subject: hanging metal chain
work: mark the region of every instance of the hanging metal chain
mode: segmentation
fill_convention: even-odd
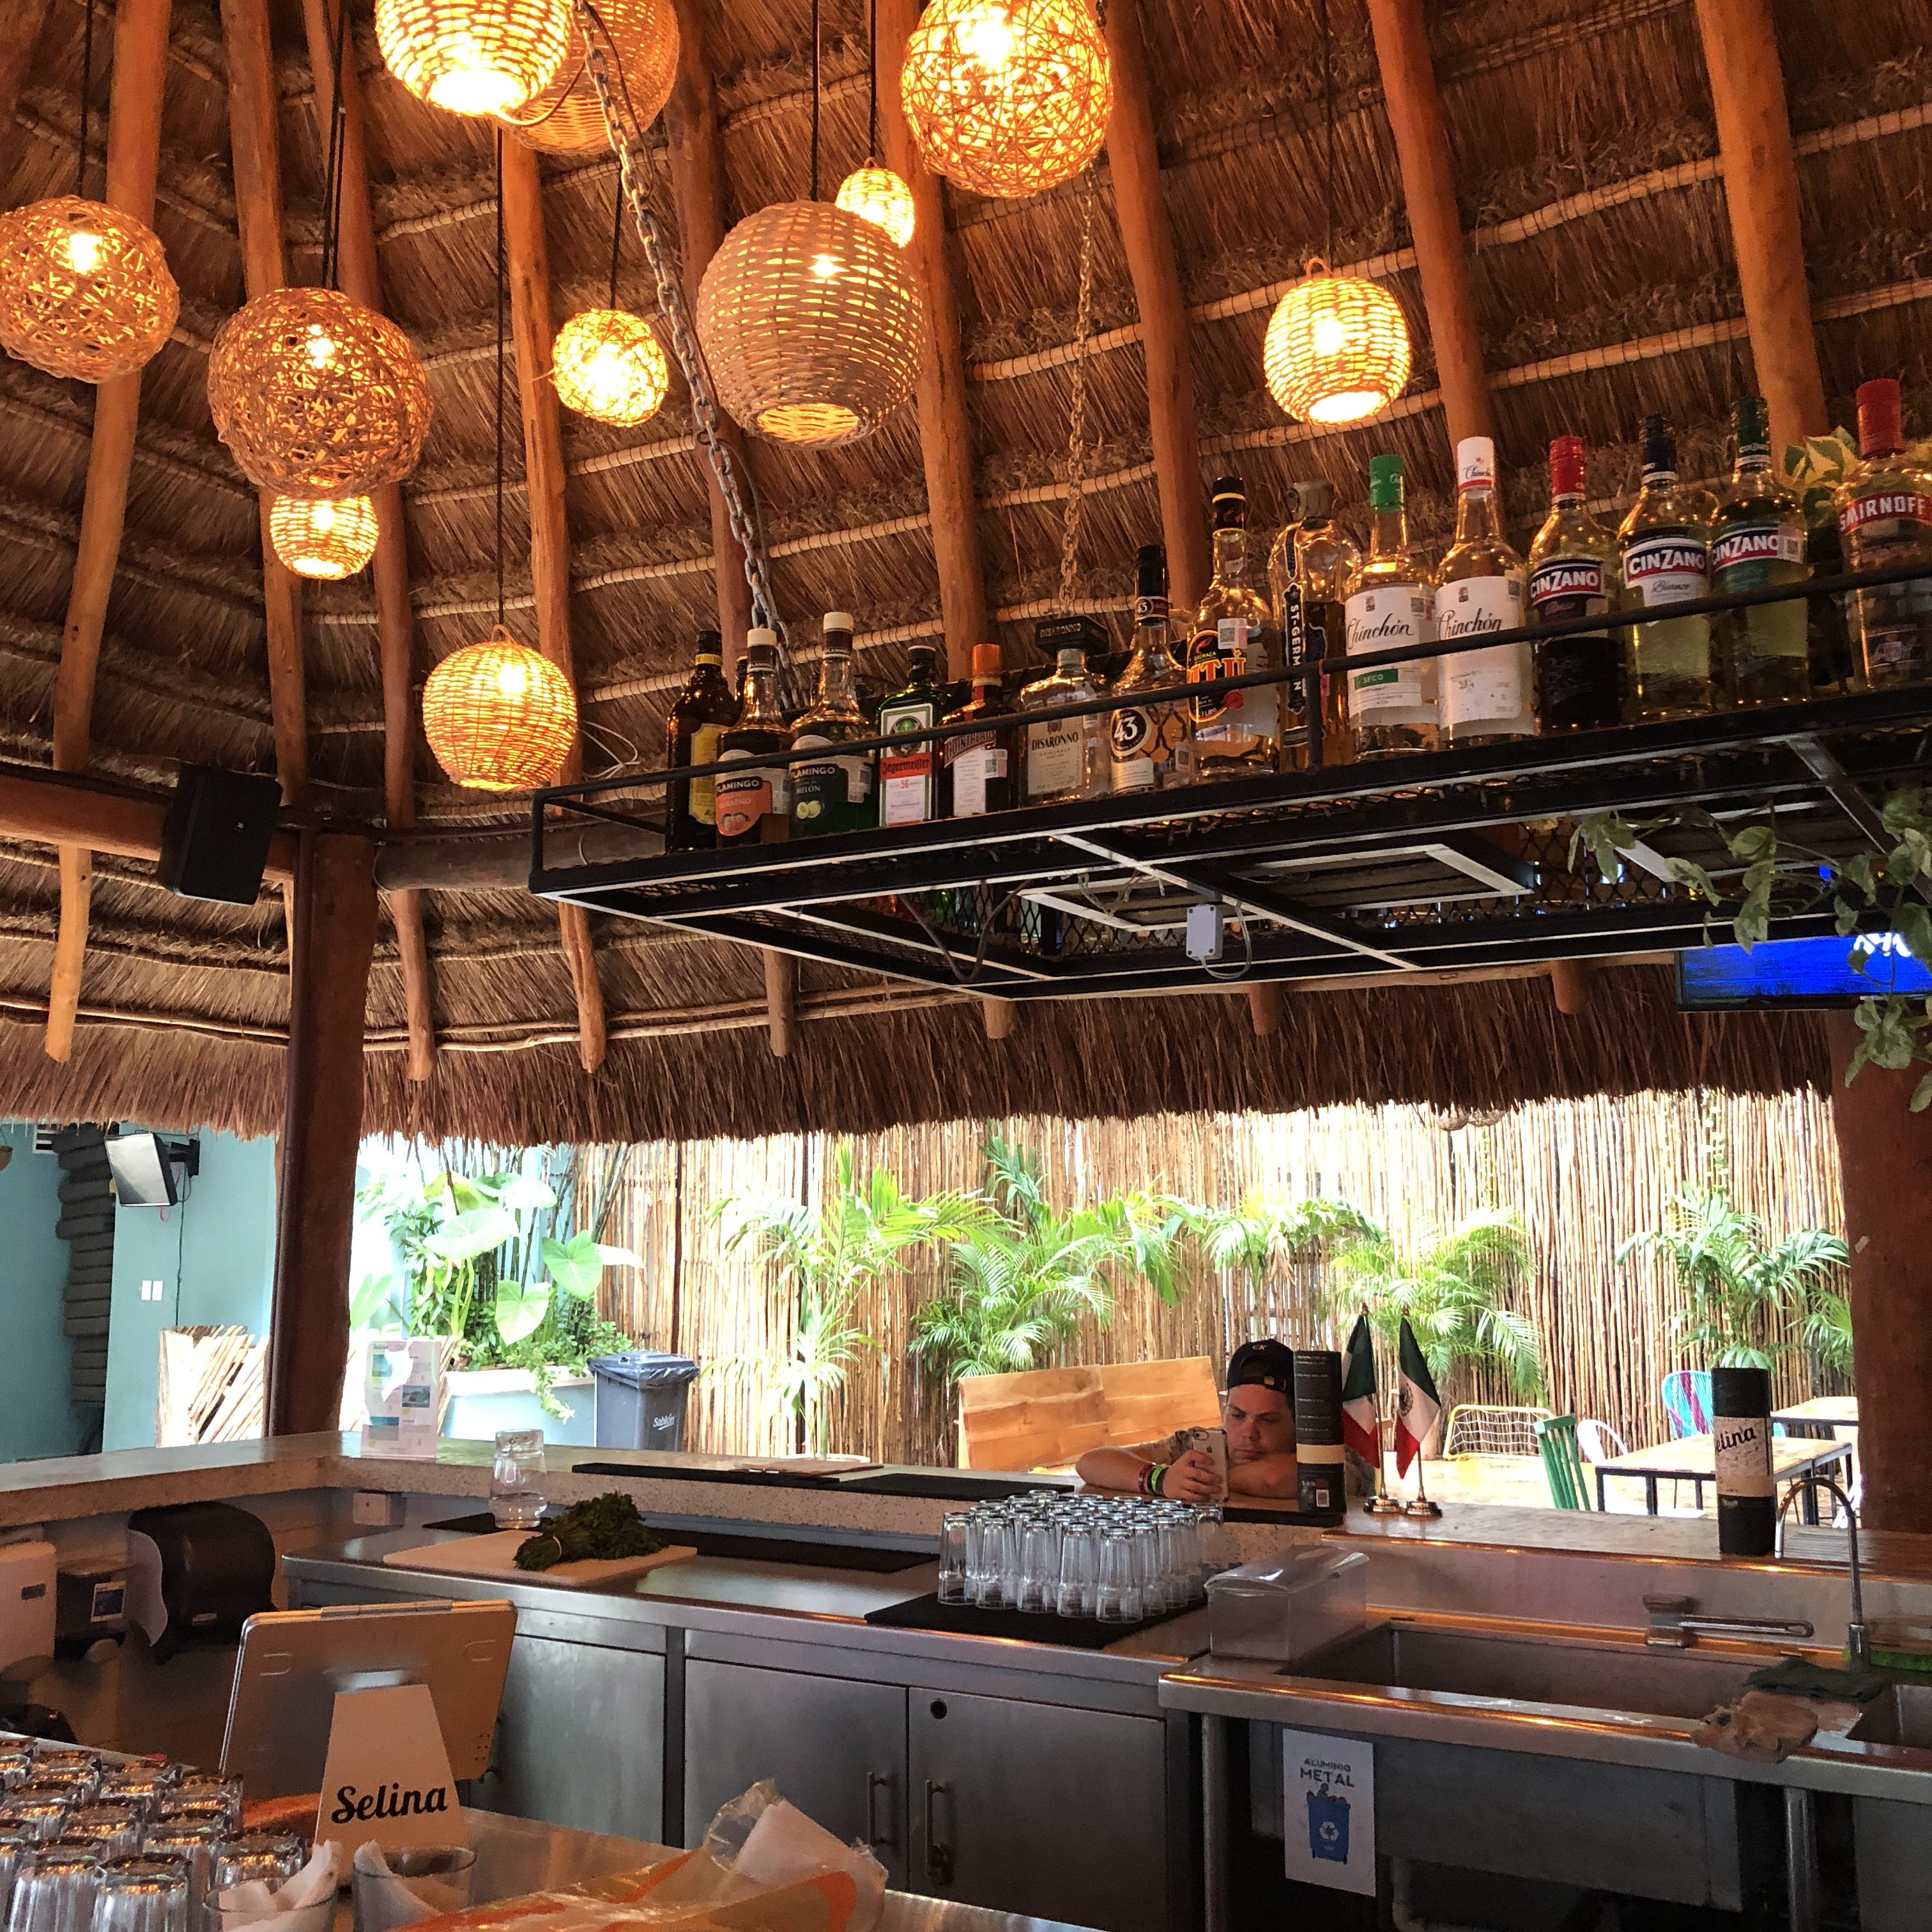
[[[1069,434],[1066,470],[1068,492],[1061,534],[1058,601],[1063,610],[1070,609],[1076,570],[1086,454],[1084,427],[1087,387],[1087,368],[1091,317],[1095,220],[1097,194],[1090,172],[1084,206],[1069,417]]]
[[[598,98],[620,170],[621,188],[643,244],[674,352],[691,394],[695,438],[706,459],[726,508],[731,532],[742,550],[754,625],[768,626],[784,637],[770,586],[769,566],[747,483],[719,431],[721,414],[682,287],[671,270],[662,228],[646,199],[644,168],[644,133],[627,94],[608,31],[592,0],[575,0],[575,13],[587,47],[586,68]]]

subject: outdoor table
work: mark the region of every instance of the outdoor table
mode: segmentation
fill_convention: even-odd
[[[1790,1437],[1838,1439],[1840,1429],[1856,1430],[1858,1424],[1858,1406],[1856,1396],[1826,1396],[1814,1398],[1772,1412],[1770,1418],[1774,1429],[1780,1428]]]
[[[1707,1433],[1687,1436],[1606,1460],[1595,1466],[1598,1509],[1606,1510],[1606,1478],[1613,1476],[1642,1478],[1645,1484],[1646,1513],[1654,1516],[1659,1513],[1658,1484],[1663,1480],[1693,1481],[1698,1506],[1701,1510],[1703,1486],[1715,1480],[1714,1437]],[[1779,1484],[1850,1461],[1850,1442],[1774,1436],[1771,1445],[1774,1480]],[[1800,1499],[1804,1522],[1815,1524],[1818,1520],[1815,1492],[1807,1490]]]

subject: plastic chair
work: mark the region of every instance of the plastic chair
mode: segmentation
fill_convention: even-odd
[[[1586,1462],[1594,1465],[1628,1454],[1628,1445],[1618,1432],[1608,1424],[1595,1420],[1582,1419],[1576,1423],[1576,1436],[1579,1448]]]
[[[1592,1508],[1587,1474],[1578,1445],[1576,1418],[1564,1415],[1536,1422],[1535,1433],[1553,1507],[1560,1510],[1589,1511]]]
[[[1708,1432],[1711,1426],[1712,1382],[1709,1371],[1676,1371],[1664,1378],[1659,1392],[1666,1417],[1671,1440]]]

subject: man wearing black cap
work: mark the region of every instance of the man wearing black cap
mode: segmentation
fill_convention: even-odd
[[[1292,1350],[1276,1340],[1263,1339],[1241,1344],[1228,1360],[1223,1413],[1228,1454],[1228,1489],[1235,1495],[1293,1498],[1298,1492],[1292,1403],[1293,1361]],[[1220,1496],[1218,1473],[1210,1455],[1190,1445],[1184,1429],[1156,1443],[1091,1450],[1077,1460],[1076,1470],[1083,1481],[1092,1486],[1160,1496],[1195,1504],[1212,1502]]]

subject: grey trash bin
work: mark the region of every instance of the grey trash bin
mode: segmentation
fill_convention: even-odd
[[[595,1384],[595,1447],[680,1450],[683,1448],[688,1391],[698,1372],[698,1364],[687,1357],[658,1352],[639,1351],[594,1358],[589,1363]]]

